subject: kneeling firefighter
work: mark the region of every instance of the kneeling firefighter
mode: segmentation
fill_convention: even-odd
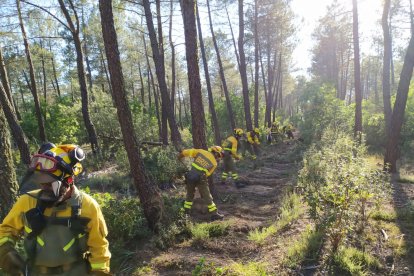
[[[223,215],[219,213],[211,195],[209,190],[208,179],[213,173],[217,166],[217,161],[223,157],[223,149],[219,146],[211,146],[208,151],[201,149],[185,149],[179,153],[178,158],[181,159],[185,157],[190,157],[194,159],[191,166],[191,170],[186,175],[186,188],[187,192],[186,199],[184,203],[184,210],[186,214],[190,213],[192,207],[196,187],[197,187],[201,197],[207,204],[208,210],[211,216],[211,220],[219,220],[223,219]]]
[[[85,157],[83,150],[75,145],[56,145],[49,143],[42,146],[32,158],[22,189],[28,184],[37,185],[40,189],[29,191],[20,196],[0,226],[0,269],[12,275],[66,275],[70,276],[89,275],[109,275],[109,263],[111,255],[108,248],[107,229],[101,210],[97,202],[74,185],[74,177],[83,171],[80,163]],[[24,247],[28,259],[24,261],[15,249],[14,244],[22,235],[24,239]]]

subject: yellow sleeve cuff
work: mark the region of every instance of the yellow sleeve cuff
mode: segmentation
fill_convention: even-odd
[[[6,243],[7,242],[11,242],[14,246],[15,242],[12,238],[8,237],[2,237],[4,238],[0,238],[0,246]]]

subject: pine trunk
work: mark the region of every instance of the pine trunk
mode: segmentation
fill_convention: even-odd
[[[390,10],[391,0],[385,0],[383,13],[382,18],[382,25],[384,40],[384,48],[383,71],[382,83],[383,91],[383,103],[384,107],[385,129],[385,135],[388,136],[390,132],[391,128],[391,119],[392,115],[391,100],[390,101],[391,95],[391,86],[390,82],[391,74],[390,76],[391,62],[391,54],[392,56],[391,47],[391,40],[388,22],[388,19]]]
[[[151,229],[155,230],[159,230],[159,224],[162,220],[164,207],[162,198],[156,185],[150,181],[144,166],[139,149],[139,144],[135,134],[131,112],[128,103],[125,88],[117,40],[117,35],[115,29],[113,18],[111,1],[105,0],[100,0],[99,5],[101,17],[102,30],[109,70],[111,78],[111,84],[113,91],[113,97],[117,108],[117,112],[121,128],[125,148],[131,168],[131,172],[143,207],[145,216]]]
[[[354,71],[355,93],[355,100],[356,104],[355,109],[355,118],[354,135],[360,143],[361,142],[362,122],[362,95],[361,88],[360,65],[359,41],[358,15],[358,11],[357,0],[353,0],[353,31],[354,53]]]

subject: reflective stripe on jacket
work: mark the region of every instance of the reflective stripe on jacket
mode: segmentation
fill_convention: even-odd
[[[182,155],[185,157],[190,157],[194,158],[194,160],[192,164],[193,167],[200,171],[206,172],[204,173],[208,176],[209,176],[213,173],[217,166],[217,162],[213,154],[206,150],[200,149],[187,149],[182,151]]]
[[[89,262],[93,270],[99,270],[109,272],[109,263],[111,255],[109,251],[109,245],[106,237],[108,233],[105,221],[98,203],[90,196],[80,191],[75,187],[75,193],[82,193],[82,205],[80,211],[80,218],[85,218],[89,219],[86,229],[87,239],[87,249],[90,253]],[[25,213],[37,207],[37,199],[31,195],[26,194],[19,197],[9,213],[0,225],[0,243],[14,241],[18,240],[21,236],[29,234],[31,230],[27,224],[25,218]],[[66,204],[66,207],[56,213],[56,218],[64,218],[71,217],[72,209],[70,204]],[[52,214],[52,208],[46,208],[43,213],[45,217],[49,218]],[[41,246],[45,243],[46,236],[41,239],[36,238],[36,242]],[[73,243],[70,240],[63,249],[62,251],[70,249]],[[36,194],[35,190],[29,194]]]

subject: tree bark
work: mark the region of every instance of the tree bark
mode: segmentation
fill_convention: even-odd
[[[184,26],[187,67],[190,96],[190,102],[192,122],[192,128],[193,144],[195,148],[200,148],[207,149],[207,145],[205,133],[205,118],[201,90],[201,85],[198,62],[197,35],[195,10],[196,8],[195,0],[181,0],[180,2]]]
[[[117,112],[121,128],[124,143],[131,169],[131,171],[144,211],[145,216],[151,229],[155,230],[159,230],[159,224],[163,216],[163,201],[157,186],[151,183],[144,166],[139,149],[139,144],[134,131],[132,116],[127,100],[117,40],[117,37],[114,25],[112,10],[112,5],[111,1],[105,0],[100,0],[99,5],[101,16],[102,31],[111,79],[111,85],[113,89],[113,95],[117,108]]]
[[[167,87],[165,76],[165,70],[163,57],[162,53],[160,53],[155,30],[154,25],[152,19],[152,15],[149,0],[143,0],[143,3],[149,36],[150,38],[153,57],[156,69],[156,73],[160,90],[162,101],[162,108],[167,116],[169,125],[171,131],[172,141],[176,149],[180,149],[182,142],[181,137],[174,117],[174,113],[172,109],[170,98]]]
[[[259,127],[259,48],[258,27],[258,2],[259,1],[255,0],[254,15],[254,51],[255,65],[254,86],[254,125],[255,127]]]
[[[201,25],[199,14],[198,6],[196,3],[196,12],[198,32],[203,63],[207,89],[208,95],[209,106],[209,110],[211,114],[211,121],[213,129],[215,140],[216,145],[221,145],[221,140],[219,127],[218,120],[216,112],[215,107],[212,90],[211,86],[210,77],[206,55]]]
[[[0,102],[11,131],[13,138],[17,145],[19,149],[21,159],[24,164],[28,165],[30,162],[30,151],[27,138],[18,122],[15,114],[7,97],[6,92],[1,82],[0,83]]]
[[[388,21],[389,14],[390,10],[391,0],[385,0],[383,13],[382,18],[382,25],[384,40],[384,48],[383,71],[382,83],[383,91],[383,103],[384,107],[385,129],[385,135],[388,136],[390,132],[391,126],[392,109],[391,106],[391,86],[390,82],[391,56],[392,55],[391,48],[391,40]]]
[[[244,109],[246,125],[247,130],[250,131],[253,129],[251,115],[250,107],[249,90],[247,76],[246,65],[246,61],[244,49],[244,19],[243,0],[239,0],[239,37],[238,41],[240,61],[240,72],[242,83],[243,96],[244,102]]]
[[[354,71],[355,93],[355,100],[356,104],[355,109],[355,118],[354,135],[361,143],[362,121],[362,97],[361,88],[360,65],[359,43],[358,12],[357,0],[353,0],[353,25],[354,59]]]
[[[0,221],[5,217],[17,198],[18,184],[16,179],[16,175],[12,156],[12,152],[10,142],[10,137],[6,122],[5,116],[2,110],[0,108],[0,175],[0,201],[2,202],[0,210]]]
[[[171,92],[171,101],[172,109],[174,112],[174,117],[176,113],[175,111],[177,109],[175,108],[176,104],[175,104],[176,84],[176,78],[175,51],[175,46],[172,39],[172,35],[173,15],[173,0],[170,0],[170,11],[169,32],[169,42],[171,50],[171,88],[170,86]]]
[[[236,128],[236,126],[234,114],[232,107],[226,80],[225,78],[224,71],[220,54],[218,46],[214,32],[213,27],[210,8],[209,1],[209,0],[206,1],[208,10],[209,22],[212,38],[217,58],[217,60],[219,68],[219,72],[225,97],[226,101],[226,104],[228,112],[230,124],[232,130]]]
[[[397,165],[396,163],[399,157],[398,145],[401,134],[401,130],[404,119],[405,110],[406,106],[409,88],[412,77],[414,64],[414,36],[412,36],[408,47],[404,61],[403,67],[400,75],[400,79],[397,91],[396,99],[394,105],[391,121],[391,129],[387,141],[386,151],[384,160],[384,164],[389,164],[388,170],[393,173],[397,171]]]
[[[12,106],[13,111],[15,111],[15,108],[12,95],[8,78],[7,70],[5,64],[4,57],[3,59],[2,47],[0,47],[0,73],[1,81],[5,90],[8,99]]]
[[[97,136],[95,127],[91,120],[90,116],[89,107],[88,90],[86,82],[85,74],[85,70],[83,62],[84,59],[83,56],[82,46],[79,35],[80,28],[79,27],[79,20],[75,9],[73,5],[72,0],[68,0],[74,15],[76,27],[75,26],[71,16],[70,15],[68,10],[65,5],[64,0],[58,0],[62,11],[67,21],[70,31],[72,35],[75,46],[77,58],[77,67],[78,79],[81,93],[82,105],[82,113],[84,121],[85,126],[89,137],[89,141],[91,144],[92,150],[95,154],[99,152],[99,148]]]
[[[152,71],[147,48],[145,37],[143,36],[142,38],[144,46],[146,60],[147,64],[148,72],[148,83],[149,107],[150,111],[151,109],[151,83],[152,85],[153,92],[154,98],[156,115],[158,126],[158,131],[159,141],[162,141],[165,145],[165,141],[163,141],[163,140],[162,131],[162,126],[160,114],[159,110],[158,97],[157,98],[155,83]]]
[[[29,67],[30,79],[30,89],[32,93],[34,100],[36,117],[38,122],[39,134],[40,140],[44,142],[47,140],[46,135],[45,127],[43,119],[39,100],[36,83],[35,76],[35,72],[33,64],[30,50],[24,25],[21,13],[20,0],[16,0],[17,12],[18,12],[19,22],[22,34],[24,44],[25,48],[25,52]]]
[[[240,68],[240,61],[239,54],[237,48],[236,43],[232,26],[229,15],[227,7],[227,5],[225,5],[225,8],[228,21],[231,33],[232,40],[234,48],[235,54],[237,61],[238,68]]]
[[[57,77],[56,67],[52,51],[51,45],[49,43],[49,49],[52,54],[51,61],[52,65],[52,69],[55,83],[57,92],[59,98],[61,97],[61,93],[58,80]]]

